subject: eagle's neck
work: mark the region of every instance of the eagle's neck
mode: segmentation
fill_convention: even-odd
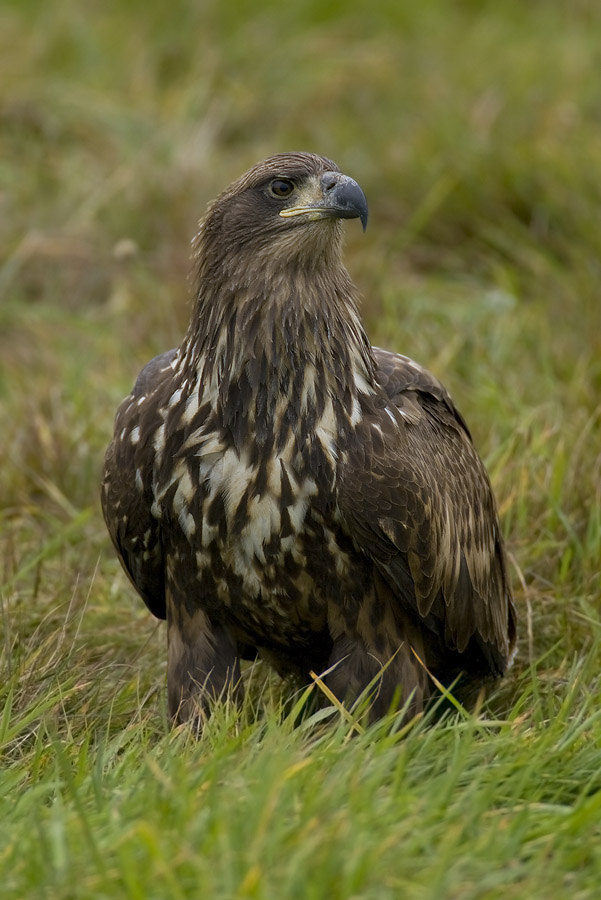
[[[236,272],[218,283],[210,277],[210,271],[201,274],[195,312],[179,354],[178,369],[184,382],[212,402],[225,428],[231,428],[236,443],[251,431],[256,439],[277,445],[285,441],[289,432],[311,432],[326,418],[331,429],[343,437],[358,420],[361,394],[375,392],[375,360],[358,313],[354,288],[346,270],[340,264],[307,271],[305,266],[291,265],[288,269]]]

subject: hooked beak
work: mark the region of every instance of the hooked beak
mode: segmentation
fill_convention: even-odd
[[[305,215],[312,220],[323,218],[360,218],[364,232],[367,226],[368,214],[367,200],[359,184],[350,177],[338,172],[327,172],[322,175],[319,186],[321,196],[317,197],[314,202],[307,197],[308,203],[282,209],[278,215],[285,218]]]

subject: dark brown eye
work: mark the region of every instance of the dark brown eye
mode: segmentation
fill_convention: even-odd
[[[276,179],[271,182],[270,188],[272,194],[280,198],[286,198],[290,196],[294,189],[294,185],[291,181],[283,179]]]

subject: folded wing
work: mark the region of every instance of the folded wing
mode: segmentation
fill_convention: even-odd
[[[504,552],[495,502],[486,471],[474,448],[466,426],[447,393],[435,377],[408,358],[376,349],[380,383],[389,402],[383,407],[366,407],[356,448],[348,451],[339,501],[343,521],[356,546],[373,559],[404,610],[410,610],[436,638],[440,646],[461,655],[464,668],[485,668],[496,674],[503,674],[513,653],[515,641],[515,612],[508,582]]]
[[[101,496],[102,507],[107,527],[122,564],[131,581],[151,612],[160,619],[166,618],[164,563],[159,521],[153,514],[152,466],[155,458],[154,449],[149,446],[155,436],[160,423],[159,412],[161,389],[172,373],[171,362],[177,352],[173,350],[162,354],[154,359],[142,370],[132,391],[118,409],[115,422],[115,436],[106,453]]]

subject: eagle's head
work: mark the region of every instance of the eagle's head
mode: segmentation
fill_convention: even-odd
[[[365,195],[355,180],[343,174],[332,160],[303,151],[275,155],[253,166],[210,204],[194,243],[196,263],[196,304],[180,356],[182,368],[195,372],[200,364],[204,379],[219,382],[221,395],[227,393],[229,383],[239,383],[258,360],[265,359],[271,370],[270,382],[276,391],[292,370],[300,370],[300,359],[321,360],[323,369],[352,372],[357,365],[368,377],[374,366],[370,347],[356,308],[356,291],[342,261],[342,219],[359,218],[365,228],[368,213]]]
[[[291,152],[276,155],[260,162],[229,186],[210,206],[201,226],[196,242],[196,253],[201,265],[203,257],[221,265],[226,254],[230,264],[244,260],[256,262],[270,269],[275,259],[281,267],[292,261],[314,266],[318,259],[340,255],[341,218],[359,218],[365,230],[368,214],[367,201],[361,188],[352,178],[343,174],[332,160],[306,152]]]

